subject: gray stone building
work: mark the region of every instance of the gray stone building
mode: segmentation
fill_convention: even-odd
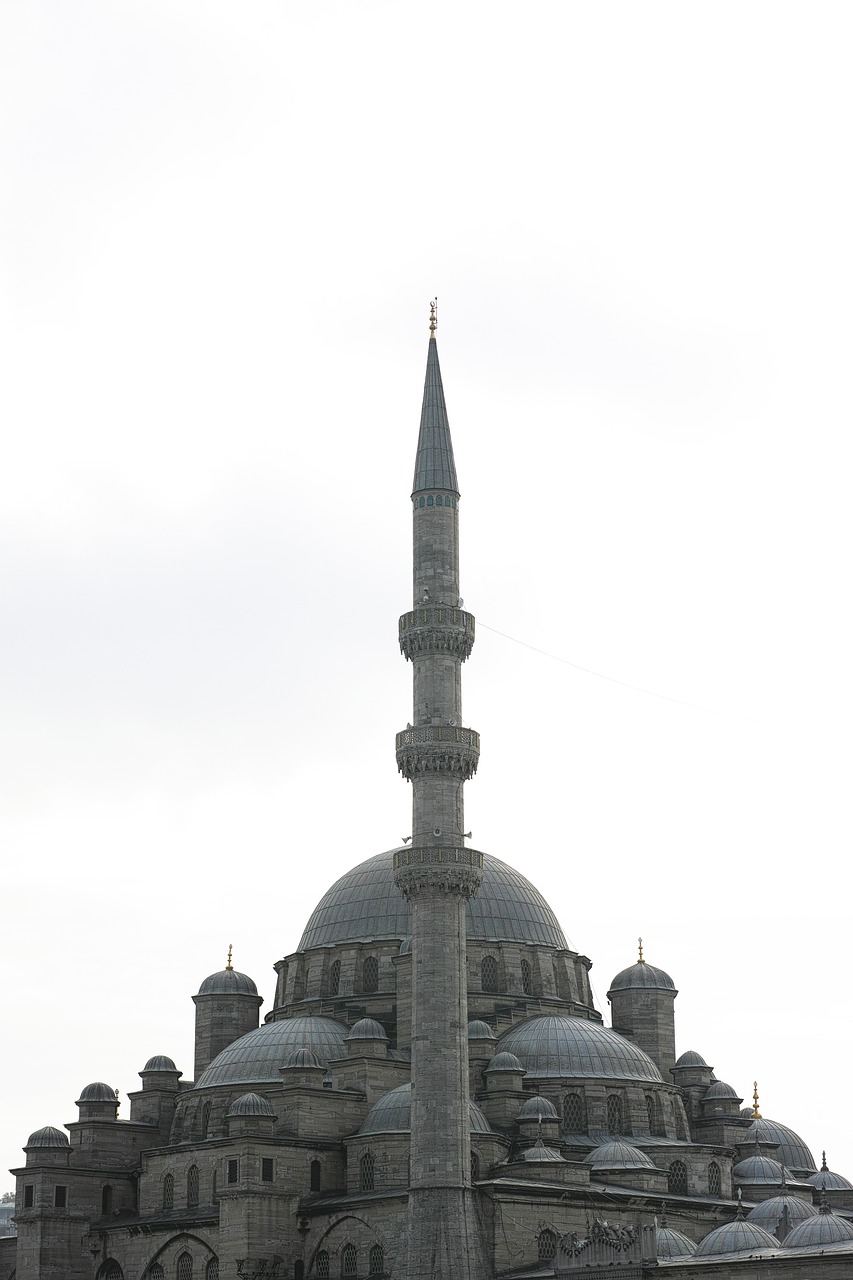
[[[674,980],[640,955],[610,983],[611,1028],[591,999],[588,958],[570,949],[551,906],[517,870],[467,845],[462,793],[479,760],[479,737],[461,718],[461,670],[473,647],[476,625],[460,599],[458,540],[459,493],[438,359],[433,312],[413,490],[414,582],[412,609],[399,620],[400,647],[415,677],[412,720],[397,736],[397,763],[413,790],[412,834],[400,848],[378,854],[338,879],[311,913],[297,948],[277,963],[274,1003],[261,1024],[257,985],[230,965],[203,980],[196,995],[193,1080],[162,1054],[144,1063],[128,1120],[118,1120],[117,1092],[104,1082],[87,1083],[77,1098],[78,1118],[66,1131],[48,1126],[29,1135],[16,1176],[17,1238],[0,1239],[0,1280],[207,1280],[260,1277],[294,1280],[420,1280],[609,1273],[632,1276],[795,1278],[853,1276],[853,1183],[817,1163],[803,1141],[785,1125],[762,1118],[696,1051],[677,1049]]]

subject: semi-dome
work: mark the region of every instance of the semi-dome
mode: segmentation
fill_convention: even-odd
[[[525,1100],[517,1116],[517,1120],[554,1120],[558,1119],[557,1111],[552,1101],[537,1095]]]
[[[759,1117],[753,1123],[740,1140],[740,1146],[756,1138],[761,1142],[777,1143],[779,1147],[779,1158],[782,1163],[792,1170],[799,1172],[816,1171],[816,1162],[810,1150],[801,1138],[791,1129],[784,1125],[774,1121]]]
[[[826,1206],[821,1206],[819,1212],[801,1223],[788,1235],[783,1243],[784,1249],[806,1249],[823,1248],[838,1244],[849,1244],[853,1239],[853,1223],[830,1212]]]
[[[830,1170],[827,1165],[825,1150],[822,1154],[822,1164],[820,1170],[806,1178],[807,1183],[819,1190],[853,1190],[853,1184],[845,1177]]]
[[[529,1077],[598,1077],[642,1080],[648,1082],[662,1083],[662,1078],[656,1065],[637,1045],[617,1033],[594,1022],[568,1016],[541,1016],[532,1018],[509,1029],[499,1040],[500,1050],[515,1053],[526,1069]]]
[[[691,1050],[687,1050],[679,1056],[674,1065],[677,1067],[707,1067],[708,1065],[705,1060],[698,1052]]]
[[[748,1220],[761,1226],[775,1235],[786,1218],[789,1228],[794,1228],[807,1219],[818,1215],[814,1205],[796,1196],[783,1193],[758,1203],[747,1215]]]
[[[734,1221],[726,1223],[713,1230],[699,1243],[694,1256],[698,1258],[742,1253],[750,1254],[767,1249],[778,1249],[779,1243],[772,1234],[759,1225],[738,1216]]]
[[[376,1039],[388,1040],[388,1036],[382,1024],[373,1018],[365,1017],[355,1023],[347,1036],[347,1040]]]
[[[473,1020],[468,1023],[468,1039],[495,1039],[495,1033],[491,1027],[485,1022],[481,1020]]]
[[[406,939],[411,935],[410,907],[393,882],[393,849],[368,859],[338,879],[324,895],[311,915],[299,945],[298,951],[356,941]],[[518,871],[486,853],[481,885],[467,907],[467,936],[469,940],[508,941],[567,949],[567,943],[556,917],[538,890]]]
[[[142,1071],[149,1072],[161,1071],[178,1072],[176,1066],[173,1060],[169,1057],[165,1055],[156,1055],[148,1059]]]
[[[640,960],[619,972],[611,983],[608,997],[614,992],[633,989],[652,989],[670,991],[677,994],[673,980],[666,972],[650,964],[644,960]]]
[[[255,1092],[249,1092],[238,1097],[231,1105],[227,1113],[229,1117],[250,1117],[255,1116],[274,1117],[275,1113],[272,1106],[268,1100]]]
[[[652,1161],[644,1152],[624,1141],[612,1140],[597,1146],[585,1157],[584,1162],[597,1169],[655,1169]]]
[[[527,1163],[566,1163],[559,1151],[544,1144],[540,1139],[522,1153],[522,1160]]]
[[[195,1088],[244,1083],[280,1082],[279,1068],[286,1065],[292,1053],[299,1048],[310,1048],[325,1066],[333,1059],[347,1057],[345,1039],[349,1028],[335,1020],[319,1016],[303,1016],[266,1023],[241,1037],[225,1048],[210,1064],[195,1084]]]
[[[409,1132],[411,1128],[411,1083],[406,1083],[383,1095],[372,1107],[358,1132],[360,1135],[391,1132]],[[469,1112],[470,1132],[475,1133],[491,1133],[492,1131],[483,1112],[473,1101],[469,1101]]]
[[[78,1103],[88,1102],[93,1103],[107,1102],[115,1103],[116,1099],[116,1090],[104,1082],[93,1082],[85,1086],[81,1092]]]
[[[37,1130],[29,1136],[26,1147],[70,1147],[70,1142],[66,1133],[56,1127],[48,1125]]]
[[[203,980],[199,988],[198,995],[245,995],[258,996],[257,987],[253,980],[248,976],[232,968],[225,968],[224,970],[211,974]]]

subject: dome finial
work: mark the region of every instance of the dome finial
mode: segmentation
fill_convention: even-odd
[[[826,1158],[826,1154],[825,1149],[822,1153],[822,1162],[821,1171],[828,1171],[828,1167]]]
[[[638,958],[638,963],[645,963],[643,953],[643,942],[642,937],[638,937],[638,947],[639,951]]]
[[[431,340],[434,340],[437,326],[437,295],[430,303],[430,323],[429,321],[430,336]]]
[[[757,1081],[754,1081],[753,1102],[753,1106],[752,1119],[754,1120],[762,1118],[759,1108],[759,1098]]]
[[[232,958],[233,950],[233,945],[229,943],[227,959],[226,968],[227,972],[233,970]]]

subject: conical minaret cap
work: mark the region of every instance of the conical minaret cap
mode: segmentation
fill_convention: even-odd
[[[458,495],[458,485],[434,330],[430,337],[412,494],[430,490],[445,490]]]

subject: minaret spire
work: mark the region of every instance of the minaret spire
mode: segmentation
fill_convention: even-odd
[[[459,606],[458,489],[435,337],[435,304],[431,304],[429,349],[413,489],[413,609],[399,620],[400,651],[413,663],[413,724],[396,738],[398,769],[413,786],[412,841],[394,854],[395,883],[411,905],[412,957],[412,1095],[407,1280],[486,1280],[485,1257],[471,1183],[467,1022],[466,935],[467,899],[479,888],[483,855],[465,846],[463,787],[477,769],[480,735],[461,724],[461,667],[474,643],[474,618]]]

